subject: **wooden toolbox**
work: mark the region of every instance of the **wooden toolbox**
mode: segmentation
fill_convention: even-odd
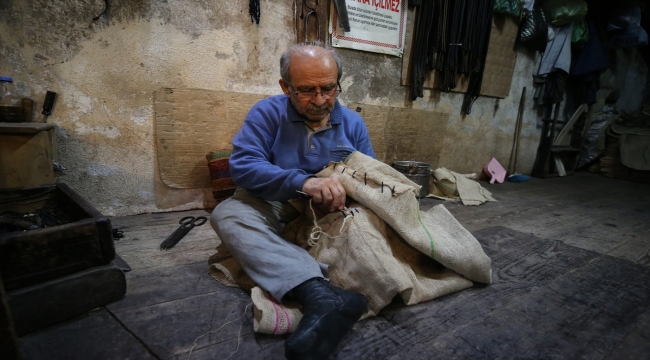
[[[111,221],[62,182],[57,184],[26,188],[0,190],[0,216],[8,223],[12,217],[38,215],[43,219],[52,218],[49,226],[32,230],[7,232],[7,226],[0,226],[0,273],[7,291],[39,283],[94,267],[108,264],[115,257]],[[62,224],[52,226],[57,221]]]
[[[14,328],[17,336],[23,336],[34,331],[77,317],[97,308],[122,299],[126,293],[126,279],[122,270],[111,262],[109,265],[96,266],[88,269],[30,286],[7,292],[7,303],[12,315]]]
[[[12,320],[5,328],[0,322],[0,332],[4,329],[21,336],[78,316],[92,310],[123,298],[126,293],[126,278],[121,268],[111,262],[116,257],[110,220],[63,183],[35,187],[0,190],[0,284],[4,283],[5,293],[2,300],[4,307],[0,313],[6,318],[9,313]],[[22,227],[34,222],[37,215],[42,227],[23,231]]]

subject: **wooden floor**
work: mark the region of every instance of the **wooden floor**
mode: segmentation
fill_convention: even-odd
[[[469,208],[454,202],[443,203],[451,213],[477,237],[493,261],[494,285],[474,287],[439,299],[408,307],[395,303],[376,317],[359,322],[331,357],[341,359],[526,358],[592,358],[597,359],[650,358],[650,189],[650,185],[616,180],[586,173],[579,173],[568,177],[542,180],[534,178],[525,183],[483,184],[499,201]],[[115,243],[117,252],[133,270],[127,273],[127,294],[124,299],[73,320],[19,338],[21,349],[27,359],[283,359],[283,337],[254,334],[250,297],[239,289],[224,287],[207,274],[207,260],[220,242],[208,224],[195,228],[173,250],[159,251],[159,243],[176,228],[181,217],[189,215],[210,215],[204,210],[181,212],[139,215],[112,218],[113,226],[124,232],[125,237]],[[423,198],[420,206],[425,210],[443,201]]]

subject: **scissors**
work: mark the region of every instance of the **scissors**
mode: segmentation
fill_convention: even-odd
[[[167,250],[175,246],[190,230],[196,226],[200,226],[204,224],[207,220],[207,218],[203,216],[196,217],[192,216],[187,216],[180,219],[178,224],[182,225],[177,229],[163,241],[160,245],[160,250]]]

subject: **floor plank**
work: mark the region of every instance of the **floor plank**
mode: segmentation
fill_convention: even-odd
[[[204,259],[215,253],[215,248],[219,245],[220,241],[208,221],[204,225],[193,228],[174,248],[166,250],[160,250],[160,243],[180,226],[178,221],[184,216],[205,216],[209,218],[209,213],[204,210],[194,210],[183,212],[149,214],[112,218],[112,225],[125,233],[123,238],[115,243],[116,251],[134,270],[143,270],[190,263]]]
[[[21,351],[24,359],[58,359],[79,360],[98,359],[113,360],[136,359],[157,359],[138,340],[123,327],[105,310],[101,309],[76,319],[20,338]]]
[[[160,268],[153,268],[140,271],[126,272],[128,290],[125,297],[122,301],[107,305],[108,309],[117,313],[163,303],[179,300],[190,297],[218,292],[224,292],[224,287],[210,276],[207,271],[208,266],[207,260],[203,260],[184,265],[177,265]]]
[[[196,339],[205,334],[197,343],[200,348],[210,345],[218,345],[225,348],[233,339],[237,340],[240,325],[244,323],[246,332],[252,332],[252,321],[247,321],[243,312],[251,301],[250,297],[237,289],[225,288],[222,292],[199,295],[161,303],[135,309],[115,312],[116,316],[132,331],[140,338],[161,358],[167,358],[186,353],[190,351]],[[247,310],[247,315],[253,311],[250,305]]]

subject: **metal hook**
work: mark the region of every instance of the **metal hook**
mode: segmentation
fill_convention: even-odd
[[[308,0],[303,0],[302,2],[300,19],[304,19],[304,25],[305,37],[304,42],[307,43],[308,41],[309,33],[308,28],[309,30],[309,20],[310,16],[314,16],[316,20],[317,40],[320,40],[320,18],[318,13],[315,7],[308,5]],[[304,16],[304,12],[305,8],[309,10],[306,16]],[[316,6],[318,6],[321,0],[316,0]]]
[[[305,35],[304,42],[306,43],[308,42],[309,34],[309,19],[312,14],[315,18],[315,24],[317,32],[317,40],[320,40],[320,20],[318,12],[314,9],[312,8],[307,14],[304,20],[305,22],[304,29],[305,27]]]

